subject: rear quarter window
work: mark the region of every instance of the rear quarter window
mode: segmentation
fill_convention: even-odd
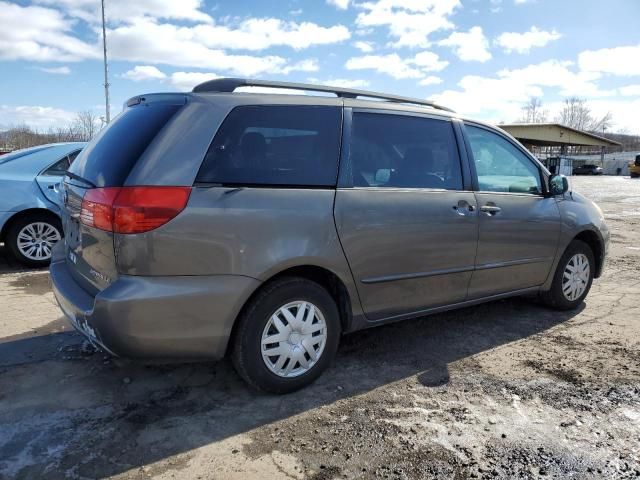
[[[341,111],[340,107],[314,106],[239,106],[231,111],[219,129],[207,153],[197,177],[196,182],[238,185],[327,186],[336,186],[341,127]]]
[[[119,186],[123,185],[129,173],[139,158],[156,136],[182,105],[163,103],[150,103],[138,105],[128,108],[117,117],[108,127],[104,129],[85,147],[72,164],[68,171],[94,184],[98,187]]]

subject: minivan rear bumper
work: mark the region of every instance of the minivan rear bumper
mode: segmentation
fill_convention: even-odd
[[[233,324],[244,303],[260,284],[258,280],[249,277],[232,275],[152,277],[130,276],[121,276],[109,286],[93,297],[74,280],[65,259],[53,259],[50,268],[50,275],[54,294],[62,310],[72,325],[92,342],[114,355],[129,358],[165,360],[204,359],[216,360],[224,356]]]

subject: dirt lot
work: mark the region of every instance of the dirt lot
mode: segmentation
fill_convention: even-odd
[[[613,236],[606,273],[595,284],[584,306],[573,313],[552,312],[526,299],[507,300],[367,331],[344,338],[335,364],[314,386],[287,396],[268,396],[250,392],[234,373],[229,363],[170,366],[120,365],[92,349],[65,324],[49,290],[47,271],[21,271],[0,247],[0,478],[200,478],[204,479],[295,478],[632,478],[640,475],[640,182],[621,177],[574,178],[574,188],[597,200],[605,212]]]

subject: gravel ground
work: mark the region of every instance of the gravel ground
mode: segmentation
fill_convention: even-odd
[[[612,232],[611,250],[604,276],[596,282],[584,305],[574,312],[557,313],[526,299],[510,299],[357,333],[343,339],[336,363],[311,388],[286,396],[259,395],[247,389],[228,363],[157,366],[118,363],[91,348],[65,324],[49,290],[47,272],[20,270],[0,247],[0,478],[197,478],[208,479],[457,478],[634,478],[640,475],[640,182],[622,177],[576,177],[572,185],[601,204]]]

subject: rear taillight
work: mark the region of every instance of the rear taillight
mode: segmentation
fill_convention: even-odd
[[[141,186],[134,187],[116,187],[96,188],[87,190],[83,198],[80,217],[82,223],[89,226],[117,233],[142,233],[150,231],[166,223],[175,217],[186,207],[191,191],[191,187]]]

